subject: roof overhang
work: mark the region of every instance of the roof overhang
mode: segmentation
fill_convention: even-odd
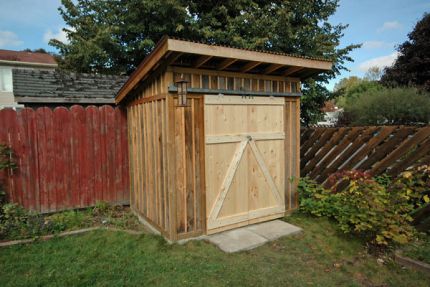
[[[57,68],[58,66],[58,64],[40,63],[32,62],[14,61],[4,60],[0,60],[0,65],[14,66],[21,67],[29,67],[48,68]]]
[[[20,104],[115,104],[114,98],[108,99],[110,98],[72,98],[53,96],[52,97],[46,96],[39,97],[19,96],[15,96],[15,101]]]
[[[295,77],[302,80],[312,76],[332,69],[332,62],[327,60],[300,56],[243,49],[201,43],[163,37],[150,54],[141,63],[118,92],[115,99],[116,103],[121,102],[139,83],[147,78],[151,73],[161,66],[167,66],[167,65],[209,69],[223,71],[290,77]]]

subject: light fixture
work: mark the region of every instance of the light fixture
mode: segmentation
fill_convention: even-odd
[[[178,102],[177,106],[181,107],[185,107],[188,106],[187,97],[187,89],[189,81],[188,81],[182,76],[178,78],[177,78],[175,82],[177,87],[178,101]]]

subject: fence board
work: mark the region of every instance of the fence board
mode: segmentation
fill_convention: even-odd
[[[406,168],[421,164],[430,164],[430,126],[422,127],[398,126],[371,126],[367,127],[346,127],[336,128],[324,127],[306,128],[301,130],[301,155],[302,159],[301,168],[301,177],[307,176],[321,183],[325,183],[330,174],[343,170],[355,169],[369,172],[373,175],[378,175],[386,173],[392,176],[396,176]]]
[[[127,128],[127,118],[124,110],[108,106],[98,107],[92,106],[85,108],[81,106],[73,106],[69,109],[60,106],[52,110],[46,107],[40,108],[35,110],[27,108],[17,112],[10,109],[0,110],[0,121],[2,125],[0,132],[0,143],[8,144],[14,151],[18,169],[0,172],[0,179],[5,184],[7,195],[10,201],[18,203],[28,209],[43,212],[50,212],[92,206],[98,201],[105,201],[119,204],[128,203],[129,195]]]

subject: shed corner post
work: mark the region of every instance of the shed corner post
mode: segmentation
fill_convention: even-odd
[[[300,98],[295,98],[287,97],[285,105],[285,147],[286,156],[285,159],[285,178],[286,184],[285,201],[286,213],[290,213],[294,209],[298,208],[298,198],[297,189],[300,178]]]
[[[176,178],[175,169],[176,171],[175,140],[175,110],[174,99],[171,95],[167,94],[166,97],[166,108],[167,138],[167,183],[169,202],[169,219],[170,217],[167,233],[169,236],[169,240],[174,241],[178,240],[177,233],[177,222],[176,213],[177,205],[176,186],[175,182]],[[172,76],[170,77],[166,76],[166,82],[169,83],[168,79],[173,77],[172,73],[168,73]]]

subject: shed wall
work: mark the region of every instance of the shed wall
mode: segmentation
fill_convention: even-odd
[[[188,108],[177,107],[177,98],[172,94],[167,93],[168,83],[173,83],[172,73],[168,72],[155,77],[150,84],[141,88],[140,92],[131,103],[128,108],[129,145],[130,149],[131,205],[133,210],[154,226],[169,239],[174,240],[200,235],[205,231],[204,186],[204,148],[203,96],[191,96]]]
[[[169,85],[173,84],[173,71],[169,70],[154,78],[147,84],[138,88],[136,96],[129,102],[128,111],[128,127],[129,135],[131,191],[130,199],[133,210],[159,230],[163,235],[172,240],[177,240],[196,236],[206,233],[205,159],[204,104],[203,95],[189,95],[190,106],[186,107],[176,107],[177,100],[174,94],[169,94],[167,90]],[[299,175],[299,150],[300,140],[299,136],[300,126],[299,109],[300,103],[297,97],[285,98],[285,200],[285,207],[287,211],[297,207],[297,201],[296,188]],[[202,82],[202,77],[190,76],[199,80],[192,81],[192,86]]]

